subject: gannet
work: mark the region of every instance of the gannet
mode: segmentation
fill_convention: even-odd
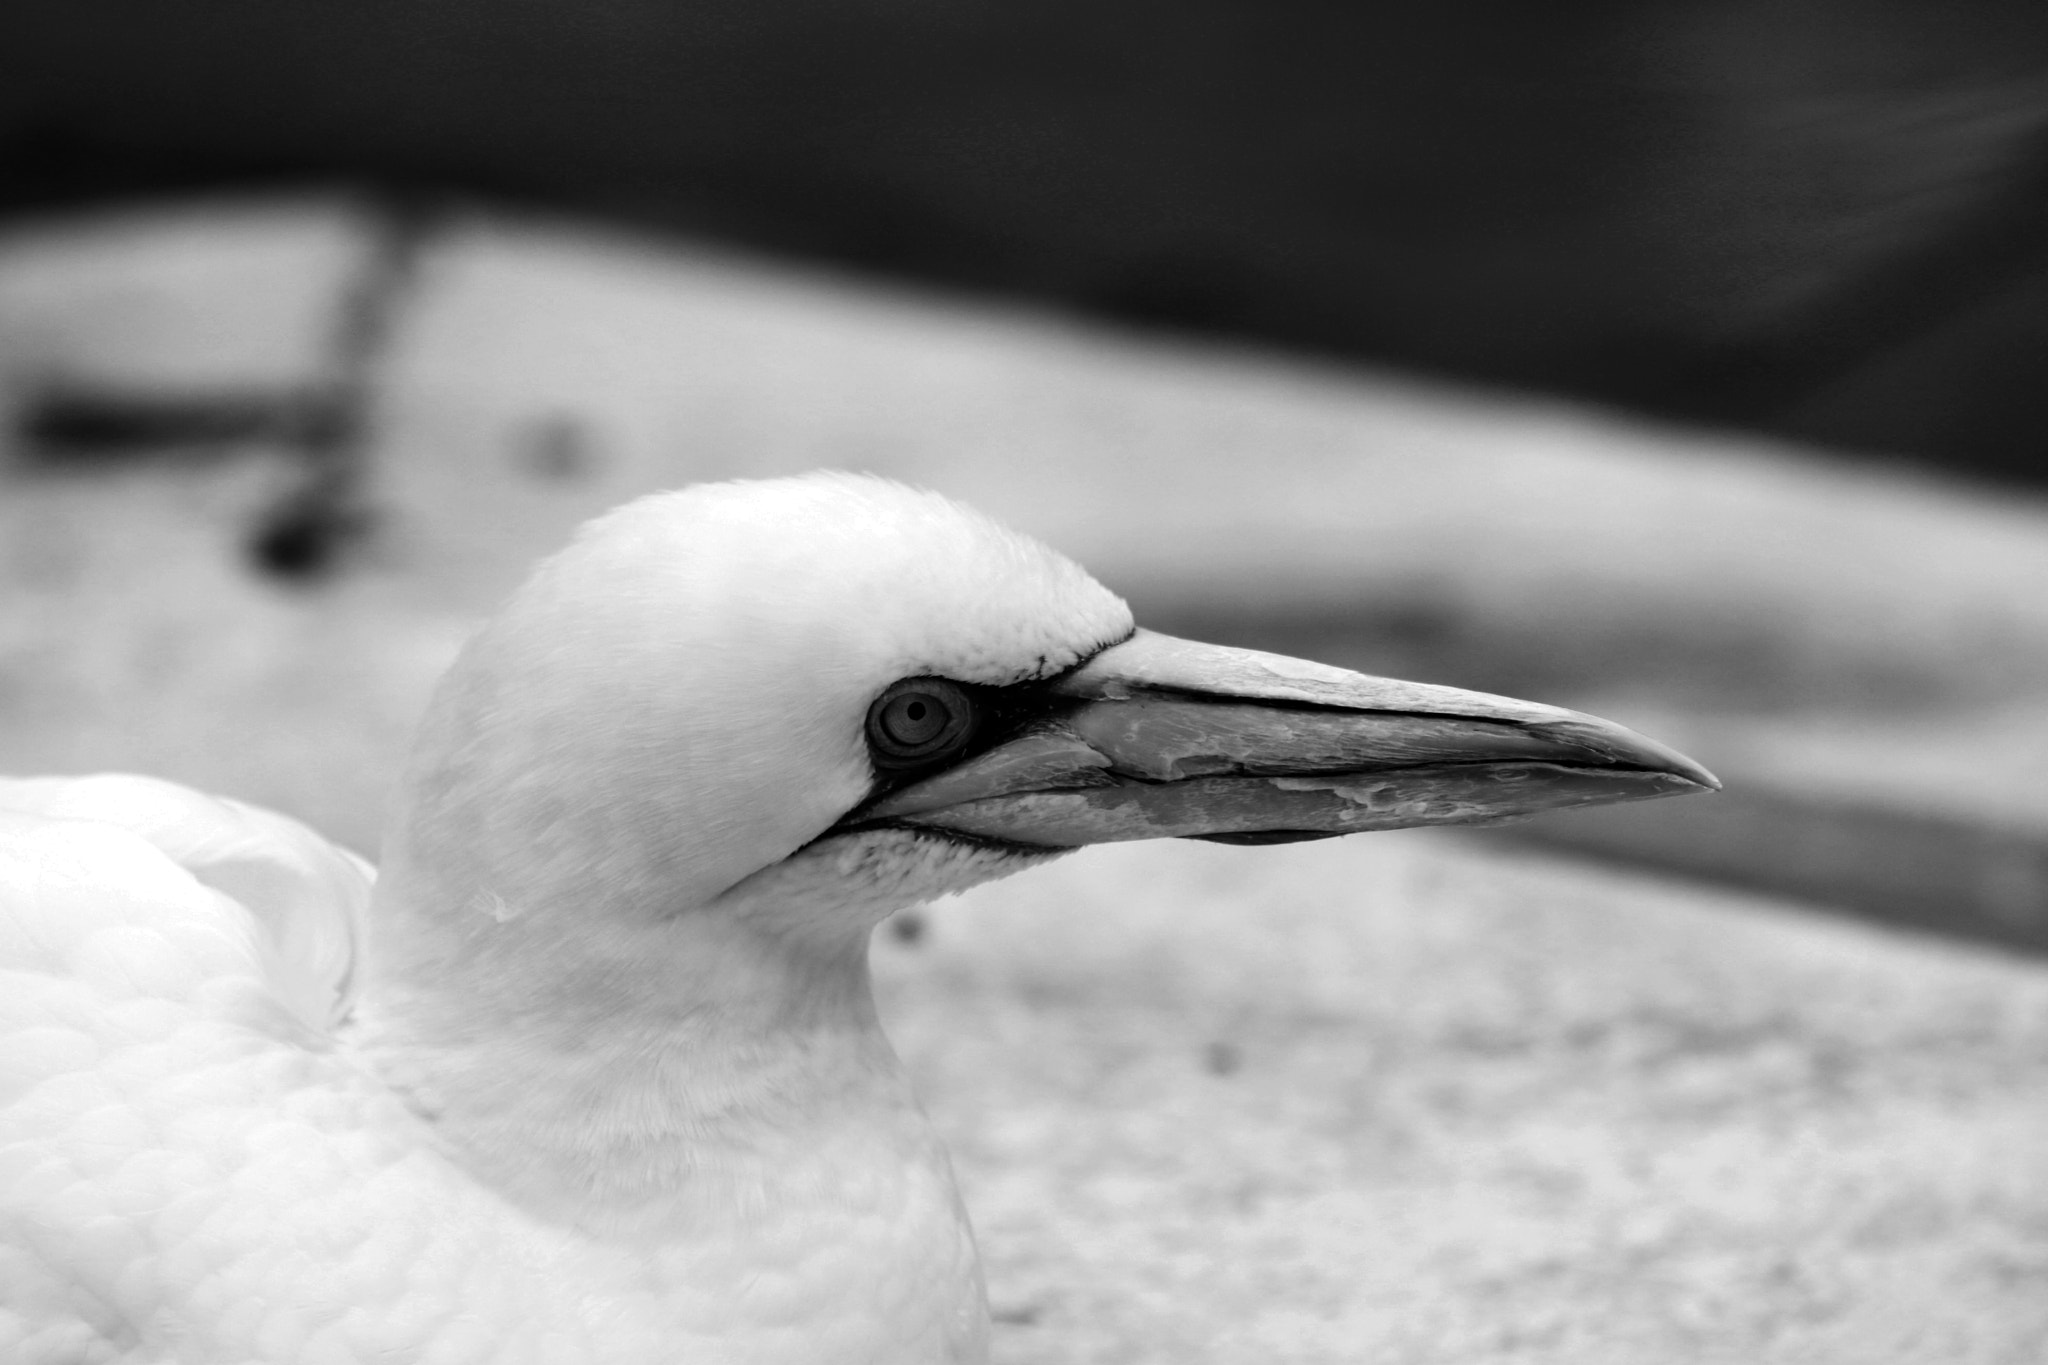
[[[0,788],[0,1353],[8,1362],[490,1362],[766,1365],[982,1361],[989,1328],[976,1245],[943,1151],[878,1025],[867,970],[869,932],[890,913],[1101,841],[1183,836],[1252,844],[1417,825],[1466,824],[1717,786],[1692,761],[1610,722],[1559,709],[1137,630],[1126,604],[1066,558],[938,495],[863,476],[831,473],[656,493],[596,519],[535,573],[461,653],[430,703],[387,830],[380,873],[285,817],[146,778],[29,779]]]

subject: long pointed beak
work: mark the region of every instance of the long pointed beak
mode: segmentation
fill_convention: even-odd
[[[858,822],[911,825],[1008,842],[1059,847],[1155,837],[1192,837],[1244,843],[1276,842],[1413,826],[1493,824],[1547,811],[1718,789],[1721,784],[1703,767],[1663,745],[1591,715],[1503,697],[1376,677],[1273,654],[1214,646],[1141,631],[1049,687],[1060,707],[993,749],[885,797],[856,813]]]

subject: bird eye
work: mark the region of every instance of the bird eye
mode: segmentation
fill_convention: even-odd
[[[974,704],[964,689],[942,678],[908,678],[891,685],[871,706],[867,720],[867,738],[876,764],[886,768],[905,768],[927,763],[955,752],[971,737],[975,720]]]

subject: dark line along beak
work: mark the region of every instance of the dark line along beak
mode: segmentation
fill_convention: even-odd
[[[1207,645],[1140,630],[1047,688],[1072,704],[997,746],[855,811],[849,825],[901,824],[1014,843],[1062,847],[1156,837],[1196,837],[1254,844],[1425,825],[1497,823],[1547,811],[1718,789],[1720,782],[1698,764],[1663,745],[1591,715],[1514,699],[1364,675],[1279,655]]]

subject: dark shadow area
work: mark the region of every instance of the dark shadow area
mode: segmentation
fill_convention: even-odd
[[[20,15],[0,56],[0,209],[16,211],[164,191],[329,179],[556,205],[889,272],[1028,296],[1156,326],[1238,334],[1447,374],[1596,398],[1664,415],[1741,425],[2017,481],[2047,479],[2039,439],[2048,366],[2048,10],[2032,0],[1846,0],[1382,6],[1096,3],[931,6],[807,0],[617,0],[600,8],[521,0],[396,3],[86,0]]]
[[[144,394],[128,395],[58,388],[31,395],[18,417],[16,462],[26,470],[41,472],[80,471],[135,459],[206,458],[224,444],[264,440],[296,441],[302,429],[325,426],[335,420],[325,395],[281,396],[272,393],[220,394],[201,399]]]

